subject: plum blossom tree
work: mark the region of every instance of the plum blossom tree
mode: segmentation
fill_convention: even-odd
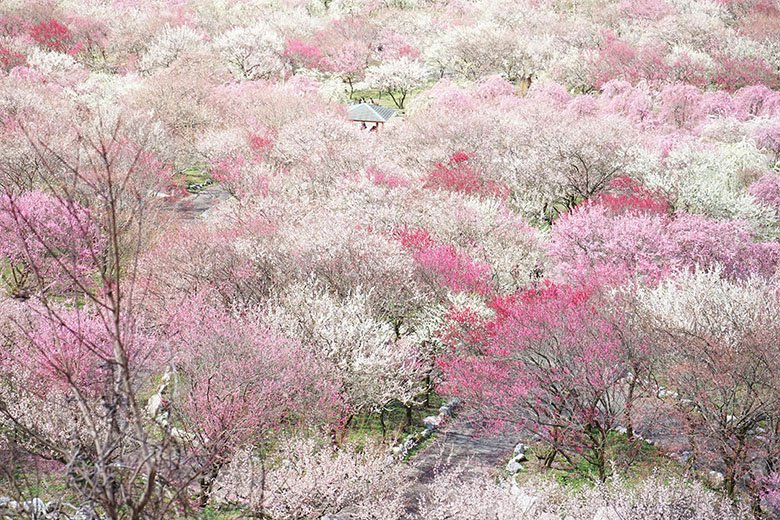
[[[429,174],[424,186],[427,188],[438,189],[460,192],[471,195],[505,197],[508,193],[508,188],[494,181],[485,180],[480,173],[469,165],[469,154],[461,151],[453,154],[450,158],[448,164],[436,163],[433,170]]]
[[[32,291],[59,293],[77,288],[83,289],[91,287],[90,276],[94,274],[97,259],[93,256],[102,252],[104,246],[99,229],[88,210],[76,202],[61,199],[39,191],[31,191],[17,195],[10,193],[5,195],[0,203],[0,255],[7,263],[1,277],[11,296],[24,299],[30,297]],[[69,280],[70,275],[77,279]]]
[[[582,457],[596,468],[596,478],[603,481],[607,478],[609,470],[606,454],[606,436],[622,416],[621,395],[628,367],[621,354],[621,339],[612,322],[599,312],[598,286],[557,286],[550,283],[491,302],[496,317],[482,321],[469,310],[455,313],[444,340],[454,348],[452,355],[441,360],[447,390],[464,399],[491,428],[530,428],[551,450],[545,462],[549,466],[558,454],[574,467],[577,457]]]
[[[409,94],[415,89],[422,86],[429,76],[429,72],[426,66],[421,62],[403,56],[397,59],[390,60],[366,69],[366,83],[371,87],[388,94],[399,109],[404,109],[405,103]]]
[[[749,186],[749,193],[757,200],[776,211],[780,216],[780,177],[776,174],[772,173],[768,173]]]
[[[52,19],[40,23],[30,28],[30,37],[38,44],[48,50],[65,53],[64,52],[68,51],[73,44],[73,38],[69,29],[57,20]]]
[[[545,24],[547,13],[541,10],[532,10],[513,20],[502,20],[488,19],[475,24],[453,27],[442,35],[436,45],[429,48],[428,59],[444,72],[455,73],[467,79],[474,80],[493,74],[499,74],[511,83],[520,82],[526,91],[538,73],[546,69],[554,54],[553,38],[540,27]],[[516,38],[517,33],[524,30],[525,38]],[[550,32],[552,24],[548,23],[545,28]]]
[[[405,338],[401,338],[391,322],[381,321],[372,315],[367,293],[357,286],[345,297],[337,299],[316,284],[292,286],[269,311],[269,321],[286,334],[300,338],[309,351],[333,364],[335,377],[346,397],[351,414],[382,412],[387,405],[394,401],[411,406],[424,390],[423,383],[426,367],[416,345]]]
[[[360,449],[352,445],[344,445],[337,449],[325,443],[319,443],[314,439],[291,438],[282,440],[283,449],[274,463],[263,466],[263,460],[246,451],[226,469],[220,477],[218,492],[225,501],[237,501],[248,504],[255,513],[265,513],[274,518],[301,519],[341,514],[348,511],[351,516],[359,520],[401,520],[405,506],[405,494],[411,486],[409,471],[399,462],[388,462],[388,455],[381,446],[370,444]]]
[[[322,53],[318,47],[297,39],[288,39],[285,43],[283,55],[289,61],[293,74],[299,69],[303,68],[310,69],[315,69],[320,67],[323,59]]]
[[[566,277],[578,277],[584,273],[606,267],[628,270],[638,275],[645,275],[648,281],[653,281],[673,271],[699,268],[708,269],[720,266],[724,276],[743,279],[753,276],[771,277],[776,270],[780,252],[774,242],[754,242],[746,224],[733,221],[718,221],[695,215],[679,214],[672,218],[663,214],[631,213],[613,214],[606,208],[597,203],[583,206],[560,219],[553,227],[548,251],[557,262],[558,273]]]
[[[570,209],[582,200],[591,198],[605,189],[613,179],[625,173],[625,169],[634,161],[635,152],[626,139],[627,130],[621,117],[578,117],[574,114],[563,113],[547,106],[530,114],[527,121],[512,128],[510,135],[517,135],[519,139],[507,147],[500,163],[506,166],[505,179],[511,190],[510,200],[529,219],[550,223],[558,214]],[[552,125],[547,118],[553,118],[557,121]],[[541,125],[541,120],[547,120],[548,124]]]
[[[415,260],[431,283],[443,286],[455,292],[473,292],[481,294],[489,294],[492,290],[489,278],[489,268],[485,263],[473,260],[450,244],[437,243],[425,229],[400,229],[395,233],[403,246],[411,251]]]
[[[176,490],[178,460],[169,456],[170,437],[157,438],[148,430],[139,395],[145,370],[153,370],[154,363],[148,360],[145,336],[133,311],[135,262],[153,208],[147,189],[161,180],[161,166],[144,146],[127,142],[133,128],[120,118],[97,117],[98,122],[84,125],[73,140],[30,131],[29,142],[45,175],[46,197],[37,197],[48,204],[23,218],[15,210],[18,237],[33,237],[40,245],[37,250],[56,254],[25,258],[31,271],[44,273],[54,257],[58,277],[79,290],[76,295],[57,296],[38,291],[26,305],[28,319],[14,319],[9,331],[15,355],[3,367],[4,374],[46,376],[52,385],[41,392],[29,393],[23,380],[16,391],[34,401],[46,400],[46,390],[60,393],[53,398],[65,398],[72,421],[78,423],[81,434],[63,438],[62,433],[42,430],[16,414],[21,410],[2,401],[0,411],[12,434],[32,438],[29,448],[34,455],[54,456],[75,476],[69,483],[72,493],[100,508],[109,518],[163,517],[180,498]],[[74,226],[72,239],[87,239],[75,245],[75,251],[90,247],[87,254],[79,253],[75,262],[66,260],[73,244],[63,251],[64,232],[69,224]],[[46,214],[66,217],[55,228],[46,229]],[[87,283],[85,273],[95,273]],[[77,200],[89,204],[83,210]]]
[[[627,520],[642,520],[648,518],[698,518],[704,520],[747,520],[753,517],[750,512],[726,499],[696,480],[687,480],[676,477],[667,480],[653,474],[634,486],[618,478],[612,478],[604,485],[582,489],[578,494],[571,494],[562,485],[533,479],[518,486],[500,486],[488,481],[470,482],[464,478],[463,469],[457,469],[437,474],[429,492],[420,499],[420,514],[435,520],[445,520],[455,517],[466,517],[478,520],[530,520],[546,516],[561,515],[576,520],[590,520],[608,515]]]
[[[648,188],[661,191],[669,200],[674,208],[707,215],[719,219],[735,219],[747,222],[757,236],[772,237],[776,217],[771,209],[756,202],[747,192],[744,180],[767,169],[767,157],[748,140],[734,143],[719,144],[713,149],[706,149],[693,144],[683,144],[672,149],[662,163],[648,165],[643,179]]]
[[[214,43],[233,74],[240,79],[269,79],[280,76],[284,67],[283,57],[284,49],[284,40],[267,25],[262,24],[250,27],[239,27],[231,29],[220,36]]]
[[[17,66],[23,65],[26,61],[25,56],[11,48],[4,46],[0,46],[0,68],[6,71],[9,71]]]
[[[168,67],[181,57],[203,45],[202,35],[188,26],[171,26],[167,25],[156,36],[149,45],[139,64],[142,71],[149,72]]]
[[[778,357],[773,346],[776,335],[778,304],[776,287],[770,282],[756,278],[740,282],[731,282],[723,279],[718,272],[709,273],[698,271],[671,279],[640,296],[649,315],[668,339],[663,346],[667,363],[662,371],[678,395],[675,405],[687,416],[694,429],[689,435],[695,444],[692,448],[696,456],[717,459],[724,467],[724,488],[729,496],[734,496],[738,485],[745,482],[754,493],[762,487],[756,484],[774,470],[776,449],[768,437],[761,434],[763,428],[775,423],[780,396],[775,375],[778,368]]]
[[[208,505],[214,483],[221,468],[231,460],[236,449],[248,443],[261,445],[282,428],[291,428],[305,419],[309,424],[336,421],[339,395],[329,380],[327,367],[290,340],[276,336],[251,316],[236,317],[224,309],[208,304],[204,295],[195,295],[185,305],[177,306],[165,332],[174,377],[166,412],[190,437],[188,445],[200,473],[200,506]]]

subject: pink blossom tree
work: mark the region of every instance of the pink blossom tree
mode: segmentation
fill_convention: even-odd
[[[292,341],[276,336],[251,316],[234,316],[224,309],[208,304],[203,296],[196,296],[174,310],[165,333],[174,378],[169,389],[170,400],[167,411],[172,421],[165,424],[179,424],[188,437],[188,445],[200,473],[200,506],[208,505],[214,482],[221,468],[231,460],[236,449],[248,443],[262,445],[273,433],[305,422],[312,425],[333,422],[337,419],[339,397],[336,389],[330,382],[327,367]]]
[[[61,199],[39,191],[31,191],[20,195],[6,194],[0,203],[0,256],[7,262],[2,278],[11,295],[18,298],[29,298],[31,291],[50,292],[61,292],[76,289],[86,290],[92,286],[89,277],[95,274],[104,247],[99,228],[87,209],[76,202]]]
[[[735,278],[747,278],[753,275],[771,277],[777,267],[779,250],[773,242],[755,242],[745,224],[734,221],[717,221],[696,215],[678,214],[673,218],[666,215],[640,212],[613,213],[603,205],[596,203],[585,205],[566,215],[554,225],[548,251],[558,263],[558,272],[566,277],[579,276],[581,272],[611,266],[647,276],[649,280],[655,280],[673,271],[698,267],[710,269],[721,265],[724,275]]]

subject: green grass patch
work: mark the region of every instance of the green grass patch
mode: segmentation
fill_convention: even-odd
[[[351,102],[357,102],[362,99],[370,103],[396,110],[397,115],[403,115],[412,103],[415,97],[429,89],[430,85],[425,86],[412,90],[406,97],[403,103],[405,108],[401,109],[398,108],[390,95],[386,92],[380,91],[376,89],[365,89],[355,90],[349,98]],[[395,99],[400,99],[398,95]]]
[[[207,187],[214,183],[214,181],[204,167],[196,166],[190,166],[181,171],[177,176],[177,178],[181,183],[181,184],[189,193],[198,193]]]
[[[644,480],[652,475],[681,476],[685,473],[684,468],[676,461],[665,455],[657,448],[643,440],[635,439],[630,442],[625,434],[610,431],[607,441],[607,459],[610,463],[611,468],[629,483],[638,482]],[[582,457],[575,458],[572,466],[565,462],[559,454],[552,468],[543,468],[541,458],[545,450],[544,446],[532,446],[526,453],[530,461],[524,463],[524,471],[520,474],[520,478],[541,474],[551,477],[560,484],[575,490],[591,485],[598,480],[598,470]]]
[[[399,403],[393,403],[388,406],[384,414],[384,432],[382,426],[382,421],[379,413],[362,414],[355,417],[352,421],[346,437],[346,441],[360,446],[373,441],[393,442],[406,436],[406,435],[420,432],[425,429],[422,421],[425,417],[437,414],[439,408],[444,401],[442,397],[432,393],[428,406],[414,407],[411,414],[411,424],[407,424],[407,412],[405,407]]]
[[[203,520],[230,520],[243,518],[247,518],[248,511],[244,508],[236,506],[227,506],[229,505],[215,506],[211,505],[195,513],[195,518]]]

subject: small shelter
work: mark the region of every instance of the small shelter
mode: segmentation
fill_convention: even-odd
[[[395,112],[393,109],[367,103],[359,103],[348,106],[348,118],[356,123],[360,123],[362,128],[366,128],[372,131],[378,131],[388,120],[394,116]]]

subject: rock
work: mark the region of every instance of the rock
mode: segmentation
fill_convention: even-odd
[[[515,460],[510,460],[507,464],[505,468],[506,470],[507,471],[514,474],[522,470],[524,468],[523,467],[519,462]]]
[[[91,508],[87,506],[83,506],[78,509],[72,517],[72,520],[99,520],[99,518],[95,512]]]
[[[518,462],[525,462],[528,460],[524,453],[519,453],[514,456],[512,460]]]
[[[621,434],[627,434],[627,430],[625,427],[621,426],[618,426],[613,429],[613,431],[614,431]]]
[[[552,513],[544,513],[537,517],[537,520],[560,520],[560,517]]]
[[[434,429],[439,428],[443,421],[443,416],[438,415],[436,416],[428,416],[423,419],[423,423],[427,429]]]
[[[9,497],[3,496],[0,499],[0,509],[6,509],[12,511],[19,511],[19,503]]]
[[[513,452],[515,456],[522,454],[524,454],[527,448],[526,447],[523,443],[518,443],[514,448]]]
[[[714,487],[721,487],[724,481],[724,477],[722,473],[712,470],[707,474],[707,479],[710,484]]]
[[[42,499],[36,497],[30,500],[23,502],[22,506],[23,510],[27,513],[34,519],[42,518],[46,512],[46,505]]]
[[[452,415],[455,410],[459,404],[459,400],[456,398],[454,398],[449,400],[440,406],[439,410],[439,414],[447,417]]]

